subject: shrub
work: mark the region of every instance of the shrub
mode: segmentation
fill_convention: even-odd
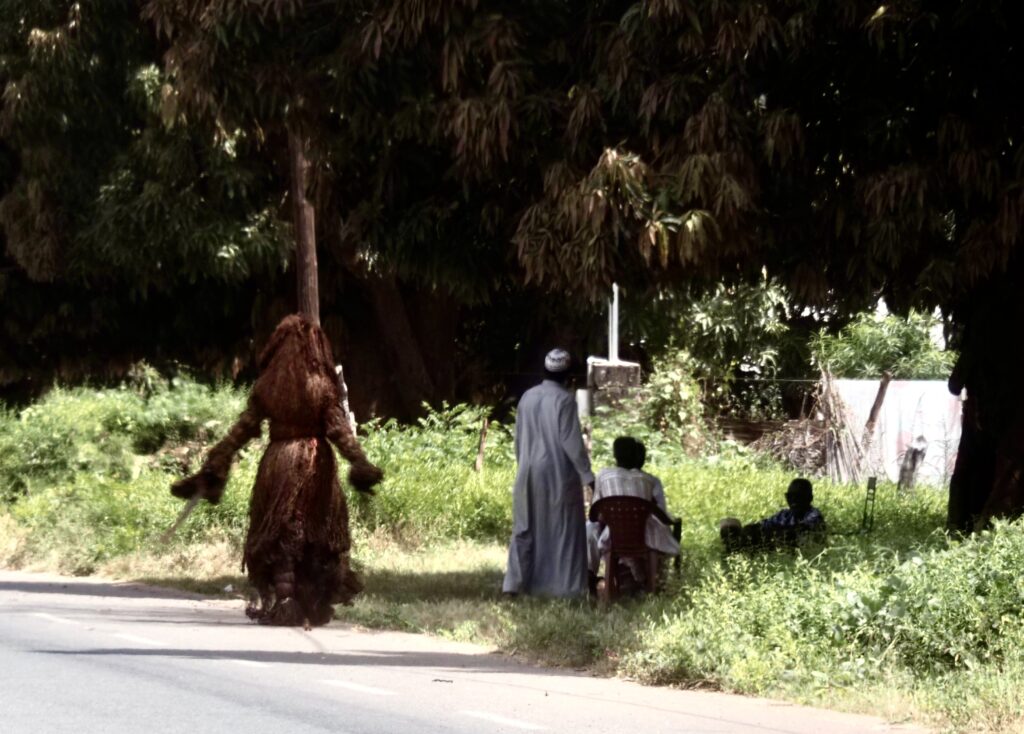
[[[700,388],[694,377],[695,363],[686,351],[677,351],[655,362],[653,370],[641,394],[643,414],[649,425],[660,431],[677,445],[692,450],[700,446],[704,438],[703,411]]]
[[[732,557],[725,564],[712,566],[693,590],[690,598],[661,620],[651,620],[637,650],[626,661],[626,670],[648,680],[662,682],[710,681],[725,688],[762,693],[782,687],[848,686],[910,672],[919,679],[943,679],[954,671],[991,670],[1017,658],[1024,639],[1024,583],[1021,579],[1024,526],[1002,524],[997,531],[947,548],[943,543],[906,555],[872,555],[839,565],[802,556]]]
[[[19,501],[11,510],[12,516],[28,531],[27,550],[29,554],[44,557],[53,551],[59,554],[57,565],[61,571],[77,574],[91,573],[99,561],[142,549],[170,524],[177,504],[171,501],[163,475],[144,473],[131,482],[98,475],[80,475],[68,483],[33,493]]]
[[[135,413],[126,417],[122,428],[132,436],[134,451],[143,454],[153,453],[168,444],[174,445],[192,441],[206,442],[225,433],[244,407],[245,397],[243,392],[228,387],[210,388],[183,378],[175,378],[166,389],[157,388],[147,400],[138,402]]]
[[[711,288],[689,291],[663,291],[654,300],[646,296],[643,303],[627,304],[627,331],[640,335],[645,347],[652,348],[654,360],[672,359],[675,352],[685,351],[688,355],[687,374],[697,379],[702,388],[700,394],[708,413],[747,419],[778,418],[782,413],[782,397],[778,384],[770,380],[780,373],[793,378],[808,371],[806,339],[802,331],[792,329],[790,297],[783,286],[763,274],[757,281],[745,283],[718,284]]]
[[[415,425],[403,426],[394,421],[367,424],[363,445],[371,460],[378,462],[386,473],[375,498],[354,498],[355,517],[371,529],[384,529],[413,541],[443,538],[506,539],[511,529],[511,490],[514,479],[514,460],[511,434],[506,426],[496,423],[489,424],[483,470],[475,472],[481,430],[487,409],[463,405],[430,412]]]
[[[835,335],[822,331],[812,338],[811,346],[812,358],[815,364],[839,377],[876,379],[885,371],[890,371],[895,379],[947,379],[957,356],[954,352],[940,349],[933,341],[931,333],[939,324],[937,318],[911,310],[906,318],[891,315],[880,317],[870,313],[862,313]]]
[[[80,389],[72,390],[57,388],[48,393],[42,401],[25,409],[18,414],[0,413],[0,500],[9,501],[23,494],[69,480],[77,472],[98,473],[125,478],[131,474],[132,462],[130,441],[121,429],[124,416],[134,414],[140,403],[138,397],[126,390],[89,391]]]
[[[126,387],[99,390],[54,388],[40,401],[17,414],[0,412],[0,501],[10,501],[33,490],[71,481],[74,476],[83,473],[124,481],[139,471],[142,456],[189,441],[207,443],[225,432],[243,406],[244,398],[240,392],[228,387],[210,388],[179,377],[164,387],[161,382],[147,399]]]

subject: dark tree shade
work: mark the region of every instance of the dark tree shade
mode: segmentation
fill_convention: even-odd
[[[951,492],[950,525],[960,529],[1023,509],[1024,412],[1020,243],[1024,203],[1024,100],[1019,93],[1024,6],[1016,0],[762,0],[276,0],[262,3],[180,0],[106,2],[10,2],[0,23],[4,101],[0,124],[10,155],[0,155],[0,219],[17,279],[119,284],[146,293],[179,293],[185,281],[251,284],[280,271],[286,232],[287,130],[309,140],[324,308],[344,315],[350,335],[372,323],[370,342],[394,368],[407,412],[453,379],[430,352],[453,353],[458,326],[494,317],[501,304],[518,304],[512,324],[543,321],[531,297],[542,290],[579,305],[595,301],[613,280],[639,291],[772,277],[786,283],[796,302],[848,316],[883,296],[895,309],[942,307],[951,317],[964,355],[953,381],[968,388],[966,435]],[[429,337],[424,313],[440,315]],[[371,319],[358,319],[357,291]]]

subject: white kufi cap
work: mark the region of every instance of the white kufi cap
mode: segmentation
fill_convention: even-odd
[[[565,349],[557,348],[550,351],[546,356],[544,362],[544,366],[547,371],[554,373],[560,373],[568,370],[571,363],[571,358],[569,354]]]

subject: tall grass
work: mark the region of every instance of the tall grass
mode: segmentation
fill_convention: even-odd
[[[445,539],[495,540],[506,537],[511,529],[510,492],[514,476],[514,460],[511,435],[507,427],[499,424],[489,424],[481,470],[476,470],[481,431],[486,415],[486,409],[458,406],[430,414],[412,426],[403,426],[393,421],[368,425],[363,445],[366,451],[385,470],[385,479],[373,500],[358,497],[354,503],[356,520],[371,530],[384,530],[409,542],[416,543]]]
[[[950,542],[943,533],[945,493],[923,488],[903,494],[890,485],[880,486],[873,532],[859,534],[864,489],[816,482],[815,501],[831,527],[828,542],[791,553],[723,557],[715,523],[726,515],[752,520],[779,509],[790,474],[733,444],[718,444],[702,458],[690,458],[634,419],[599,415],[593,436],[596,466],[610,462],[610,441],[619,433],[639,434],[650,446],[650,470],[664,481],[670,511],[683,517],[683,568],[663,594],[598,610],[584,601],[503,600],[498,593],[511,521],[511,488],[515,470],[509,427],[490,425],[482,471],[474,469],[485,412],[461,405],[431,414],[415,426],[377,423],[365,427],[364,447],[388,474],[374,498],[351,497],[357,562],[365,571],[368,591],[340,615],[351,622],[429,632],[485,643],[547,662],[627,675],[653,683],[705,686],[932,721],[950,730],[1008,732],[1024,729],[1024,614],[1024,526],[1009,524],[964,542]],[[111,572],[210,590],[244,584],[235,565],[247,522],[247,499],[263,444],[255,441],[241,456],[220,506],[199,508],[166,548],[155,542],[182,506],[166,491],[173,480],[195,465],[204,448],[226,430],[244,398],[234,390],[181,382],[144,397],[129,390],[56,390],[24,412],[0,414],[0,486],[6,499],[0,518],[0,564],[42,564],[72,573]]]

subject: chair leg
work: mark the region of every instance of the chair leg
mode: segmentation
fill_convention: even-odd
[[[655,593],[657,588],[659,559],[659,554],[654,551],[648,551],[647,558],[646,589],[648,593]]]
[[[601,594],[602,600],[606,603],[613,601],[618,594],[617,578],[615,573],[616,559],[613,553],[609,551],[604,554],[604,569],[605,576],[603,593]]]

